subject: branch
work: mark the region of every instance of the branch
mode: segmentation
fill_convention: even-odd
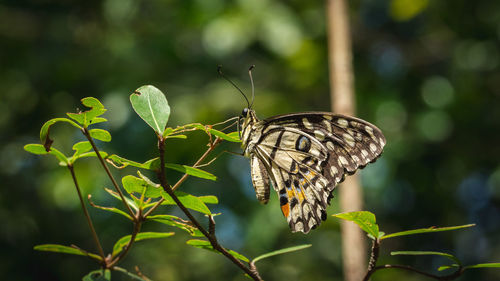
[[[93,237],[95,243],[103,262],[105,261],[105,255],[102,247],[99,240],[91,219],[87,209],[84,202],[75,173],[73,165],[68,165],[68,169],[69,169],[75,186],[77,191],[82,208],[85,216]]]
[[[457,278],[463,274],[464,270],[462,267],[459,267],[456,272],[446,275],[441,276],[428,273],[412,267],[411,266],[403,265],[397,265],[385,264],[387,265],[376,266],[373,270],[372,275],[376,270],[395,268],[402,269],[420,274],[436,280],[453,280]]]
[[[98,149],[89,133],[88,129],[84,127],[82,130],[83,133],[90,143],[93,148],[93,149],[106,172],[109,178],[110,178],[115,189],[119,195],[123,203],[131,216],[131,217],[136,218],[135,214],[134,213],[130,207],[125,199],[123,194],[118,185],[116,181],[112,175],[106,163],[101,156]]]
[[[200,231],[208,240],[211,244],[214,249],[219,252],[225,256],[253,279],[257,281],[262,281],[262,280],[257,271],[251,269],[246,266],[239,260],[233,256],[223,247],[219,243],[215,235],[211,235],[194,217],[191,213],[180,201],[174,192],[174,188],[177,188],[187,177],[187,175],[183,176],[176,184],[175,186],[173,187],[169,186],[166,180],[165,173],[165,167],[164,163],[165,149],[164,145],[165,139],[159,136],[158,146],[160,155],[160,169],[157,173],[160,183],[163,188],[170,196],[189,219]],[[221,140],[217,137],[215,141],[210,143],[210,149],[201,157],[204,158]],[[215,233],[215,226],[214,224],[211,227]],[[201,163],[199,160],[196,165]]]
[[[200,163],[204,161],[207,156],[213,151],[218,144],[222,142],[222,139],[218,138],[216,138],[214,142],[209,144],[209,147],[204,153],[195,163],[192,167],[196,167],[201,164]],[[143,215],[143,219],[149,216],[156,208],[158,208],[165,199],[161,198],[160,200],[156,202],[157,203]],[[177,182],[176,182],[172,188],[175,191],[189,176],[186,172]]]
[[[370,259],[367,272],[364,278],[363,277],[363,281],[367,281],[369,280],[371,275],[376,271],[376,265],[379,255],[380,244],[380,240],[377,238],[373,240],[372,245]]]
[[[135,221],[134,219],[134,227],[133,231],[131,235],[131,238],[129,242],[126,246],[124,250],[113,260],[107,264],[107,268],[111,268],[124,258],[129,251],[135,241],[137,235],[140,231],[142,224],[141,214],[139,210],[139,212],[137,216]]]
[[[362,281],[368,281],[373,274],[377,271],[382,269],[397,268],[406,270],[414,272],[418,274],[423,275],[436,280],[453,280],[457,278],[463,274],[464,270],[462,267],[459,267],[456,272],[446,275],[440,276],[425,272],[407,265],[393,265],[389,264],[378,266],[376,265],[379,255],[380,243],[380,239],[375,239],[377,240],[373,240],[370,259],[367,272]]]
[[[375,267],[378,259],[379,257],[380,241],[377,237],[377,239],[373,240],[370,259],[368,266],[368,272],[372,271]]]

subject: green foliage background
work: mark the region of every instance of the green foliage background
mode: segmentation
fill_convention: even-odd
[[[256,102],[254,107],[261,118],[288,112],[329,110],[327,54],[324,1],[230,1],[218,0],[172,1],[149,0],[63,1],[5,0],[0,5],[0,178],[0,280],[77,280],[96,267],[82,258],[33,251],[33,245],[45,243],[76,244],[86,249],[93,247],[69,174],[52,159],[36,157],[23,151],[23,144],[38,142],[38,129],[47,120],[75,110],[83,96],[95,96],[104,102],[110,122],[105,126],[114,134],[111,144],[99,143],[106,150],[140,162],[155,157],[155,138],[150,129],[134,114],[128,102],[128,95],[141,85],[152,84],[165,92],[172,110],[169,126],[192,122],[215,123],[239,114],[245,103],[236,91],[216,74],[217,63],[243,90],[250,92],[246,68],[255,63]],[[421,250],[454,252],[464,263],[500,262],[500,52],[500,1],[357,0],[350,1],[358,116],[378,125],[387,136],[388,144],[382,158],[361,172],[367,209],[376,214],[379,225],[389,232],[425,227],[477,223],[473,229],[396,239],[386,244],[380,263],[407,263],[432,272],[443,262],[440,258],[389,256],[389,250]],[[251,186],[248,159],[225,154],[207,169],[218,176],[217,183],[190,178],[182,188],[197,195],[213,194],[219,197],[217,228],[222,243],[250,257],[279,248],[305,243],[314,244],[310,249],[262,261],[258,266],[265,280],[342,280],[339,223],[331,217],[310,235],[291,234],[280,212],[275,195],[266,207],[258,204]],[[165,227],[164,231],[177,231],[176,235],[168,239],[142,242],[134,247],[123,265],[129,269],[138,264],[144,273],[155,280],[246,280],[234,265],[212,253],[192,248],[184,244],[188,238],[183,232]],[[205,135],[195,132],[189,140],[170,140],[167,144],[167,162],[191,165],[204,150]],[[84,191],[103,203],[114,203],[101,188],[110,185],[94,159],[76,166]],[[130,225],[124,219],[93,209],[91,214],[108,250],[116,239],[131,232]],[[70,127],[58,126],[52,133],[57,147],[69,152],[72,142],[84,139]],[[373,280],[425,280],[419,276],[395,270],[377,272]],[[460,280],[500,280],[499,270],[480,269],[467,272]],[[236,144],[226,144],[217,150],[240,151]],[[328,214],[339,212],[334,198]],[[174,172],[167,176],[173,180],[181,175]]]

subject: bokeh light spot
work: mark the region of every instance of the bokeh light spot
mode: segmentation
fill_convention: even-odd
[[[387,101],[380,104],[377,109],[376,114],[377,123],[383,131],[400,132],[403,127],[406,123],[407,119],[407,114],[406,110],[400,102],[395,100],[390,100],[392,101]]]
[[[61,176],[57,178],[53,178],[51,183],[52,185],[51,189],[54,202],[57,206],[63,209],[68,209],[68,210],[77,208],[79,204],[78,197],[76,190],[72,182],[69,177]]]
[[[423,114],[418,118],[417,122],[418,128],[422,136],[428,140],[437,142],[445,139],[449,136],[452,131],[453,124],[451,119],[448,114],[443,111],[430,111]]]
[[[405,21],[409,20],[413,18],[425,10],[428,5],[429,0],[392,0],[390,4],[390,14],[393,19],[397,21]]]
[[[500,165],[491,175],[488,180],[488,184],[489,190],[493,197],[495,197],[497,200],[500,199]]]
[[[389,174],[389,168],[387,162],[384,158],[379,158],[376,162],[371,164],[364,169],[359,172],[361,176],[363,187],[370,188],[375,188],[373,189],[381,188],[387,181]]]
[[[390,43],[386,42],[379,42],[372,47],[370,56],[371,63],[375,69],[377,73],[383,77],[390,78],[398,77],[406,71],[406,67],[404,65],[403,57],[399,48]]]
[[[116,24],[120,24],[132,18],[135,14],[137,9],[137,5],[135,0],[108,0],[103,3],[103,8],[106,19],[111,22]]]
[[[430,106],[435,108],[442,107],[449,104],[453,100],[454,92],[453,86],[451,84],[446,78],[438,76],[434,76],[425,80],[422,86],[421,91],[422,97],[425,103]]]
[[[233,16],[222,17],[213,21],[207,25],[203,32],[203,42],[204,46],[209,53],[214,56],[222,56],[238,52],[245,48],[252,39],[252,30],[248,28],[250,24],[242,18],[235,15]]]
[[[468,210],[474,211],[484,207],[487,205],[490,198],[490,192],[488,188],[487,189],[486,178],[481,174],[472,174],[466,178],[460,183],[459,188],[459,193],[458,193],[460,201]]]
[[[260,35],[262,41],[267,47],[278,55],[287,56],[294,54],[301,46],[303,36],[296,18],[294,16],[288,9],[283,6],[274,5],[272,9],[272,13],[268,12],[262,21],[263,25]]]
[[[483,42],[469,41],[463,41],[458,44],[454,51],[454,60],[458,67],[469,70],[490,70],[498,66],[499,56],[497,47],[495,43],[487,41]]]
[[[106,113],[106,118],[108,119],[109,123],[108,123],[112,129],[117,129],[121,127],[125,124],[129,117],[131,112],[129,104],[127,98],[127,96],[120,92],[113,92],[106,95],[103,101],[103,103],[108,110]]]

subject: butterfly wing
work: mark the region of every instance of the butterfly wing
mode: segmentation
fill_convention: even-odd
[[[363,168],[366,164],[375,160],[381,153],[386,141],[380,130],[372,124],[357,118],[329,113],[314,112],[283,115],[260,121],[262,130],[252,152],[252,157],[257,157],[268,173],[275,189],[279,194],[281,208],[293,232],[299,231],[307,233],[318,225],[326,218],[326,211],[333,188],[343,180],[346,174],[352,174],[358,169]]]

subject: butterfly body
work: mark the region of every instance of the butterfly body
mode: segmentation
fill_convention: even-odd
[[[250,158],[252,179],[257,198],[262,203],[267,203],[269,199],[271,181],[274,190],[279,194],[281,209],[292,231],[307,233],[318,226],[326,217],[326,209],[332,196],[332,192],[336,185],[342,181],[346,174],[352,174],[357,170],[364,167],[368,163],[374,161],[381,153],[386,141],[381,131],[373,125],[363,120],[357,118],[325,112],[307,112],[281,115],[262,120],[257,118],[254,110],[245,108],[240,118],[241,124],[240,137],[244,151],[244,155]]]

